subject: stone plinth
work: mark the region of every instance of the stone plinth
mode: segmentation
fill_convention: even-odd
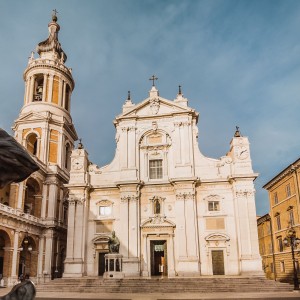
[[[103,278],[110,279],[116,279],[124,278],[124,274],[122,270],[122,257],[124,256],[118,253],[110,253],[105,255],[105,273],[103,274]]]

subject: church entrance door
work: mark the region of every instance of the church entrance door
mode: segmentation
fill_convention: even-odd
[[[105,254],[106,254],[108,253],[99,252],[98,269],[98,276],[103,276],[103,275],[105,271]]]
[[[211,253],[212,257],[212,261],[213,275],[225,275],[224,264],[224,259],[223,250],[212,250]]]
[[[167,241],[165,240],[156,240],[154,241],[150,241],[151,265],[151,276],[155,276],[162,275],[166,276],[168,275],[167,264]]]

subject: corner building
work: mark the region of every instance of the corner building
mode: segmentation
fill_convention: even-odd
[[[70,70],[65,64],[67,56],[62,49],[58,39],[58,33],[60,29],[55,14],[48,26],[49,32],[48,38],[37,46],[38,59],[34,57],[34,52],[30,57],[23,76],[25,83],[24,104],[13,126],[16,140],[28,150],[41,169],[22,182],[11,184],[0,190],[0,273],[4,276],[5,284],[12,285],[21,274],[29,274],[34,282],[43,282],[52,278],[62,276],[66,252],[67,236],[67,220],[68,206],[65,200],[67,191],[64,186],[69,180],[70,157],[77,135],[70,114],[70,108],[71,94],[74,88],[74,81]]]
[[[253,172],[248,139],[237,130],[230,143],[230,151],[219,159],[213,159],[203,156],[198,147],[198,130],[197,125],[199,114],[188,106],[188,101],[183,95],[180,88],[175,100],[168,100],[160,96],[154,83],[148,97],[137,104],[133,104],[129,96],[124,105],[121,114],[115,118],[114,123],[116,130],[116,150],[114,159],[110,164],[100,167],[90,162],[87,151],[81,146],[72,152],[70,178],[68,186],[69,196],[68,239],[64,273],[63,277],[100,276],[105,272],[104,256],[108,251],[108,242],[113,230],[120,241],[120,252],[123,256],[122,269],[125,277],[146,277],[161,275],[169,277],[182,276],[217,275],[248,275],[261,273],[261,262],[258,245],[256,221],[254,181],[258,174]]]

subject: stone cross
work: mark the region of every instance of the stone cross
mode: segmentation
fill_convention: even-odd
[[[156,82],[154,81],[159,79],[154,75],[152,75],[152,77],[148,80],[152,80],[153,84],[152,82],[152,86],[155,86],[154,82]]]

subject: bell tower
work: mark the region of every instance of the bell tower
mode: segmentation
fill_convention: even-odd
[[[24,72],[23,76],[25,83],[24,103],[19,116],[15,123],[13,128],[17,140],[32,154],[42,163],[50,167],[57,166],[67,174],[70,167],[70,157],[71,151],[74,147],[74,141],[77,140],[77,136],[70,113],[71,101],[71,95],[75,85],[72,75],[72,70],[65,65],[67,56],[63,50],[58,39],[58,35],[60,27],[57,21],[56,11],[54,11],[51,22],[48,25],[49,34],[48,38],[37,45],[36,50],[38,57],[35,59],[33,51],[29,59],[27,67]]]

